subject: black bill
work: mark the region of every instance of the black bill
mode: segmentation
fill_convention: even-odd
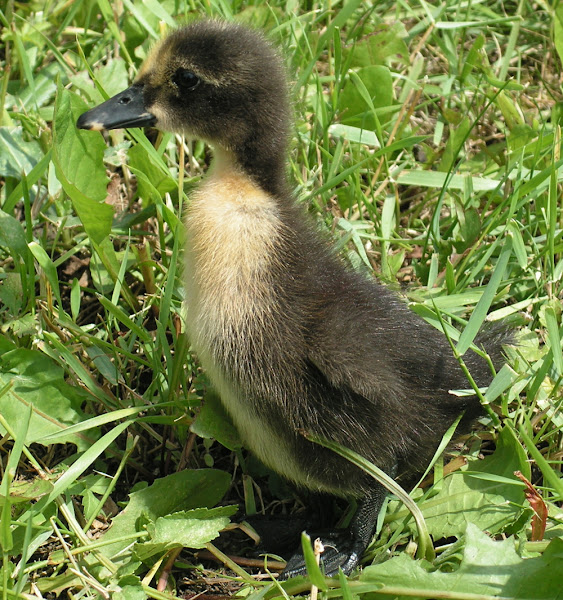
[[[124,90],[100,105],[79,116],[76,126],[81,129],[94,130],[125,128],[151,126],[155,124],[157,118],[146,110],[144,104],[142,85],[135,84]]]

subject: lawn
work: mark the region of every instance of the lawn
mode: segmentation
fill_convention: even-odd
[[[216,599],[239,593],[256,600],[314,591],[327,598],[408,598],[556,600],[563,597],[563,397],[562,308],[563,286],[563,161],[561,157],[563,5],[543,3],[492,1],[426,3],[339,1],[122,0],[6,1],[0,8],[0,598],[188,598],[202,592]],[[246,452],[189,346],[182,307],[182,216],[192,191],[209,166],[211,152],[203,143],[147,128],[104,133],[79,131],[74,124],[81,113],[128,86],[155,41],[177,24],[204,16],[240,21],[264,31],[286,58],[294,103],[294,128],[288,166],[295,196],[352,267],[393,287],[416,313],[447,334],[459,359],[485,323],[503,322],[516,331],[517,344],[506,349],[507,361],[481,396],[483,412],[472,433],[447,445],[411,494],[423,516],[434,550],[425,547],[414,519],[401,501],[391,497],[360,574],[327,580],[313,563],[309,577],[278,584],[267,573],[275,556],[235,564],[230,556],[254,544],[235,526],[244,514],[292,514],[303,508],[298,494]]]

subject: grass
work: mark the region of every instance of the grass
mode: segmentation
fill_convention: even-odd
[[[2,598],[174,598],[210,588],[227,595],[244,585],[246,595],[282,596],[282,590],[236,567],[239,580],[228,582],[222,569],[179,548],[204,549],[222,557],[211,541],[229,522],[235,502],[246,510],[291,511],[297,502],[279,480],[267,474],[245,452],[190,351],[182,323],[181,216],[190,191],[209,165],[206,147],[165,134],[149,140],[140,129],[85,138],[73,128],[79,112],[126,87],[153,42],[173,23],[201,15],[235,18],[266,30],[287,56],[295,97],[295,137],[289,161],[296,194],[353,265],[403,291],[415,311],[450,335],[459,353],[468,348],[484,321],[507,320],[519,328],[519,343],[483,397],[487,415],[450,462],[437,456],[431,478],[413,492],[433,538],[437,557],[432,564],[414,559],[415,530],[406,508],[392,500],[361,577],[328,581],[312,566],[311,579],[326,597],[374,594],[388,597],[553,599],[559,595],[563,539],[562,429],[562,230],[561,91],[562,11],[556,4],[499,1],[426,3],[306,2],[155,2],[90,0],[8,3],[1,9],[0,134],[0,529]],[[310,582],[284,583],[285,595],[309,590]],[[528,489],[513,473],[518,470],[532,483]]]

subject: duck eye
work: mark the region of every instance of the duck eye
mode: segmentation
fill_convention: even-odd
[[[189,90],[194,89],[198,85],[200,81],[199,77],[192,72],[186,69],[180,68],[177,69],[172,78],[173,82],[182,90]]]

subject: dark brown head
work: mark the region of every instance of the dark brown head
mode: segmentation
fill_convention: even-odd
[[[241,25],[206,19],[177,29],[155,46],[140,70],[133,86],[79,117],[77,124],[79,128],[96,130],[153,125],[161,129],[202,139],[233,154],[239,166],[265,188],[276,187],[284,180],[283,176],[289,117],[284,66],[278,54],[260,34]]]

